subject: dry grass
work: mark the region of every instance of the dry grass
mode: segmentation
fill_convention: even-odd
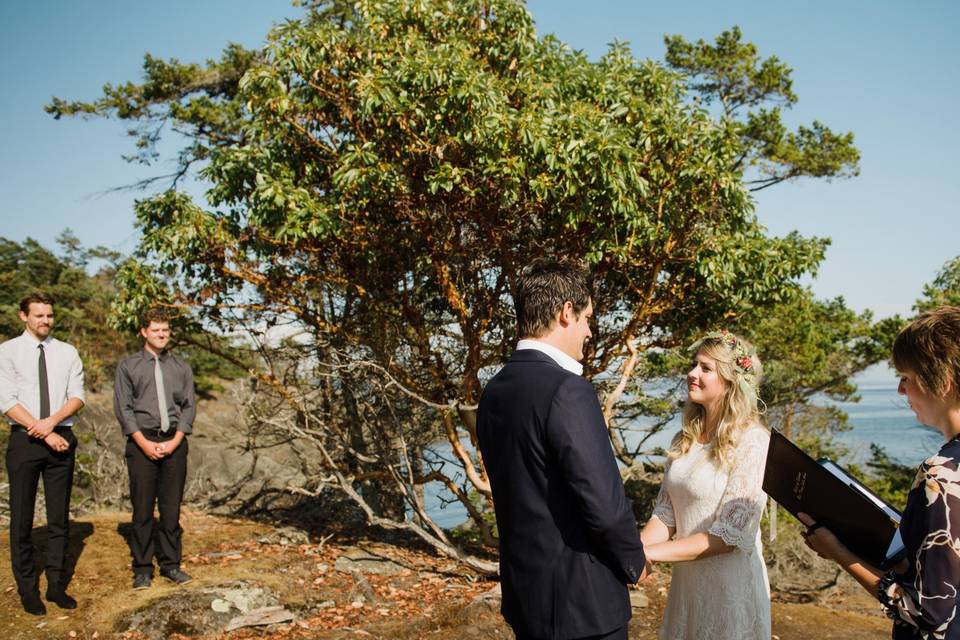
[[[25,613],[21,608],[9,563],[9,538],[4,534],[0,541],[0,590],[0,631],[7,640],[16,640],[22,638],[67,637],[72,630],[80,638],[105,637],[113,627],[113,621],[120,614],[143,607],[152,600],[175,592],[177,587],[163,579],[155,579],[151,590],[132,591],[129,547],[120,531],[129,521],[129,514],[105,513],[85,515],[71,523],[71,555],[78,558],[69,592],[77,598],[80,607],[74,611],[65,611],[49,604],[47,616],[35,617]],[[187,511],[183,516],[185,554],[201,553],[225,539],[253,539],[268,531],[267,527],[251,522],[218,518]],[[229,574],[248,575],[252,569],[238,565],[208,570],[204,567],[190,568],[197,578],[194,584],[231,579]],[[34,537],[36,546],[42,546],[45,540],[44,528],[36,528]],[[41,577],[41,593],[46,586]]]
[[[0,538],[0,632],[6,640],[33,638],[66,638],[71,631],[79,638],[111,638],[116,619],[173,593],[241,580],[252,581],[271,589],[286,607],[297,612],[298,622],[265,629],[250,629],[208,636],[212,638],[253,638],[330,640],[350,638],[382,638],[386,640],[509,638],[514,637],[497,612],[484,607],[465,608],[473,596],[491,587],[489,583],[478,582],[429,552],[391,546],[383,542],[361,541],[362,546],[396,559],[411,569],[395,576],[367,576],[376,602],[356,606],[358,587],[353,576],[333,570],[336,557],[357,538],[338,542],[337,538],[308,545],[261,544],[257,541],[272,531],[266,524],[187,511],[183,516],[185,565],[196,581],[181,588],[158,578],[150,590],[132,592],[128,548],[121,533],[129,515],[116,513],[93,514],[74,521],[74,550],[80,554],[70,591],[80,602],[78,611],[64,612],[52,605],[44,618],[30,616],[21,610],[9,567],[6,535]],[[774,635],[782,640],[867,639],[889,637],[889,624],[868,596],[840,585],[823,604],[773,603]],[[631,639],[640,640],[655,639],[670,578],[661,572],[643,585],[651,606],[636,611],[630,626]],[[317,612],[317,602],[332,601],[336,604]]]

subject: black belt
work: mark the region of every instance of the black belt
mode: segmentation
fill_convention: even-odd
[[[72,430],[72,425],[58,425],[54,427],[53,432],[60,433],[64,431]],[[10,426],[12,432],[27,432],[27,429],[21,425],[17,424],[11,424]]]
[[[173,426],[165,432],[158,428],[156,429],[140,429],[140,432],[146,436],[167,439],[171,439],[176,435],[176,430]]]

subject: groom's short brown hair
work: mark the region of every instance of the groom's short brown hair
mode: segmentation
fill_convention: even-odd
[[[574,311],[577,317],[590,302],[592,295],[592,284],[589,272],[578,263],[568,259],[562,260],[540,259],[525,267],[518,279],[517,292],[514,300],[517,320],[517,338],[534,338],[541,337],[549,331],[552,323],[567,301],[572,303]]]

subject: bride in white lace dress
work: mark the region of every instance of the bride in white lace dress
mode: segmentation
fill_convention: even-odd
[[[687,374],[688,396],[681,431],[673,441],[663,482],[653,514],[641,533],[647,561],[672,563],[671,583],[659,637],[663,640],[698,639],[771,640],[769,585],[761,547],[759,524],[766,498],[761,487],[769,436],[767,429],[759,423],[757,388],[762,374],[761,364],[753,348],[745,340],[727,331],[711,333],[697,343],[691,371]]]

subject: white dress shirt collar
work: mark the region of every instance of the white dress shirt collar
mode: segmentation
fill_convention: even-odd
[[[559,349],[542,341],[534,339],[521,339],[517,344],[516,350],[537,350],[551,357],[558,365],[576,375],[582,375],[583,369],[583,365],[570,356]]]
[[[23,339],[27,340],[36,346],[43,344],[45,349],[51,344],[54,339],[52,335],[49,335],[44,339],[42,341],[37,339],[33,334],[26,330],[25,330],[21,336]]]

